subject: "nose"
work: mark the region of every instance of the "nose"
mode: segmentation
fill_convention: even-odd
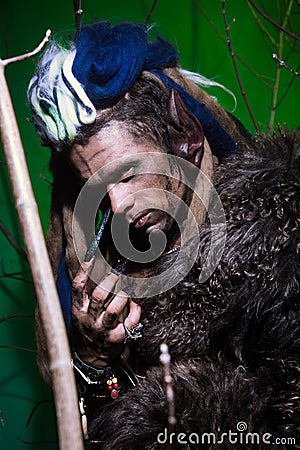
[[[128,184],[122,182],[108,186],[108,194],[110,199],[112,211],[119,214],[125,214],[131,209],[134,204],[134,196],[132,190]]]

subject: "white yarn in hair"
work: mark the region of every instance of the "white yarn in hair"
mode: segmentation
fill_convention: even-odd
[[[39,64],[37,74],[30,82],[28,90],[28,99],[33,112],[38,131],[42,139],[51,141],[56,146],[58,150],[62,149],[64,143],[72,141],[75,137],[81,125],[92,123],[96,120],[96,110],[94,106],[87,96],[81,85],[72,73],[72,66],[76,51],[74,47],[68,50],[53,44],[44,54]]]
[[[236,109],[237,103],[236,97],[232,91],[231,91],[223,85],[219,83],[209,79],[204,76],[200,74],[195,72],[189,71],[185,69],[178,68],[179,72],[184,76],[192,81],[196,84],[202,87],[210,88],[211,87],[216,87],[220,88],[232,96],[234,100],[234,107],[232,111],[230,112],[232,112]]]
[[[72,142],[78,133],[81,126],[85,124],[92,124],[96,119],[96,109],[86,94],[83,88],[72,72],[72,66],[76,53],[76,49],[74,46],[69,49],[63,48],[53,43],[45,52],[38,66],[37,74],[31,80],[27,92],[28,98],[33,114],[34,121],[38,132],[43,141],[50,142],[56,147],[58,151],[62,150],[63,146]],[[218,87],[229,93],[234,99],[236,107],[236,98],[233,93],[224,86],[197,73],[182,69],[178,69],[183,76],[191,80],[202,87]]]

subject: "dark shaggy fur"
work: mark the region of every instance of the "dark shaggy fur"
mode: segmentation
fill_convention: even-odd
[[[200,270],[210,243],[210,228],[208,223],[200,232],[200,249],[197,263],[185,279],[170,291],[154,298],[146,299],[142,302],[144,334],[135,351],[139,370],[145,373],[145,379],[102,412],[91,428],[94,438],[105,438],[107,450],[163,449],[168,445],[157,442],[157,436],[167,428],[167,407],[162,372],[159,362],[159,347],[162,342],[168,343],[172,359],[172,373],[176,398],[176,433],[198,433],[201,439],[202,433],[236,432],[238,422],[246,422],[249,431],[260,434],[260,444],[240,442],[234,445],[225,439],[222,443],[209,444],[193,443],[179,444],[175,439],[173,449],[211,448],[216,449],[279,449],[296,448],[285,443],[275,444],[276,437],[296,438],[299,430],[299,338],[300,227],[300,137],[298,132],[280,131],[277,136],[263,137],[249,149],[238,154],[218,167],[216,185],[226,213],[227,221],[227,239],[222,258],[216,270],[204,284],[198,282]],[[263,443],[261,437],[265,433],[271,433],[270,445]],[[179,270],[184,261],[176,261]]]

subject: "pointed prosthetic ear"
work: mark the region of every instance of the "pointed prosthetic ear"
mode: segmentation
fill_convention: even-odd
[[[170,138],[173,154],[179,157],[181,157],[189,161],[198,167],[200,167],[202,157],[204,149],[204,134],[202,126],[198,119],[190,112],[188,110],[184,104],[177,90],[172,89],[170,93],[167,120],[167,128]]]

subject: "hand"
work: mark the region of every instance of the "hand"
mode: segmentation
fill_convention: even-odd
[[[72,309],[74,345],[77,353],[87,362],[98,365],[102,365],[106,364],[120,356],[123,351],[125,334],[124,325],[129,328],[139,323],[141,312],[140,306],[133,302],[129,295],[123,291],[118,291],[116,286],[119,276],[113,273],[106,275],[99,285],[97,285],[89,296],[86,289],[93,263],[93,259],[89,262],[83,263],[77,273],[72,283]]]

